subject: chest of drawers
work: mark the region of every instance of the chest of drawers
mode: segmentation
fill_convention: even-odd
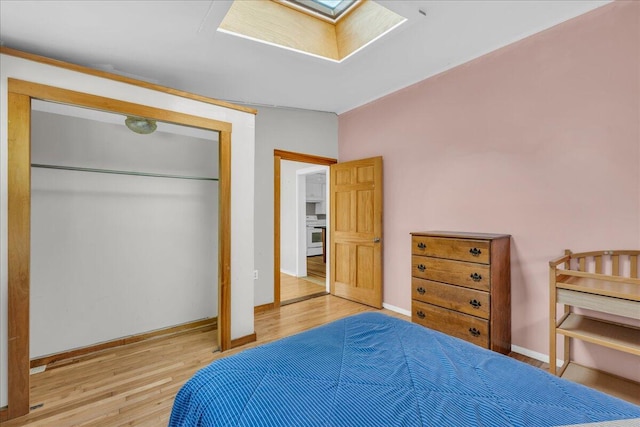
[[[435,231],[411,233],[412,257],[412,321],[435,330],[451,335],[504,354],[509,353],[511,348],[510,256],[510,236],[502,234],[473,233]]]

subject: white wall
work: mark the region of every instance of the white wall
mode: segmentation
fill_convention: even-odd
[[[7,221],[7,81],[10,77],[107,97],[228,122],[233,126],[231,158],[231,233],[232,237],[231,248],[231,336],[235,339],[253,333],[254,305],[253,273],[254,265],[254,164],[255,144],[255,115],[147,89],[2,54],[0,60],[0,262],[0,407],[7,404]]]
[[[256,118],[255,188],[255,268],[259,270],[259,279],[255,281],[255,306],[273,302],[274,224],[273,207],[274,189],[273,181],[274,177],[273,162],[274,149],[282,150],[333,158],[337,158],[338,150],[337,140],[338,136],[337,116],[332,113],[265,107],[258,107],[259,112]]]
[[[200,181],[32,168],[30,354],[32,358],[218,315],[218,270],[217,261],[218,182]],[[32,163],[212,177],[218,177],[218,133],[202,131],[203,139],[159,131],[149,135],[134,134],[124,126],[124,116],[115,124],[34,110],[32,118]]]

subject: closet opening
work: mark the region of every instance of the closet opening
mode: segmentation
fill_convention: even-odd
[[[183,329],[187,323],[217,322],[217,339],[211,346],[223,351],[231,348],[230,289],[230,227],[231,123],[14,79],[8,79],[8,220],[8,411],[9,419],[29,413],[29,373],[32,360],[143,334],[154,334],[169,328]],[[58,113],[59,108],[92,116],[103,113],[117,117],[119,136],[105,136],[111,119],[93,120],[98,127],[91,129],[78,117]],[[123,124],[127,117],[145,118],[157,122],[157,131],[150,135],[135,135]],[[125,142],[129,137],[147,138],[164,134],[165,141],[153,143],[151,139]],[[187,299],[199,288],[198,301]],[[52,123],[62,117],[70,126]],[[194,273],[194,264],[202,266],[205,271]],[[69,141],[65,136],[77,135],[79,140]],[[111,316],[106,322],[98,323],[97,318]]]
[[[32,100],[31,125],[31,284],[30,365],[32,369],[42,369],[55,362],[157,336],[177,333],[176,328],[215,327],[218,313],[217,289],[218,265],[214,261],[218,256],[218,135],[215,131],[138,118],[131,129],[131,118],[118,114],[37,100]]]

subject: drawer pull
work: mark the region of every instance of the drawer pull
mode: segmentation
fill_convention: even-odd
[[[417,291],[420,295],[424,295],[426,291],[423,287],[419,287],[418,289],[417,287]]]
[[[420,241],[417,245],[418,248],[422,250],[424,250],[426,247],[425,243],[421,242]]]
[[[469,328],[469,333],[475,337],[479,337],[481,334],[481,332],[475,328]]]
[[[478,309],[480,308],[482,304],[478,301],[475,299],[471,300],[470,299],[469,303],[473,308]]]
[[[479,249],[474,247],[469,250],[469,253],[473,256],[477,257],[483,252]]]
[[[416,312],[417,317],[421,319],[424,319],[426,317],[424,312],[420,310]]]
[[[422,264],[418,264],[420,265],[417,265],[417,269],[421,271],[422,272],[424,272],[426,270],[426,266]]]
[[[482,276],[481,275],[477,273],[474,273],[470,275],[470,277],[473,281],[478,282],[482,280]]]

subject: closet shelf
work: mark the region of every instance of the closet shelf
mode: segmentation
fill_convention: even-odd
[[[570,362],[563,375],[563,378],[576,382],[628,401],[640,406],[640,384],[621,377],[598,370],[580,365],[574,362]]]
[[[557,276],[556,283],[557,288],[573,290],[592,294],[601,295],[632,300],[640,302],[640,279],[581,272],[565,270]]]
[[[104,169],[88,168],[68,166],[37,164],[33,163],[30,167],[48,169],[87,172],[124,175],[137,176],[152,177],[178,179],[198,180],[207,181],[218,181],[219,178],[193,176],[156,173],[152,173],[129,171],[124,171]]]
[[[572,313],[557,326],[557,333],[607,347],[633,354],[640,355],[640,329],[635,328],[628,325],[623,325]]]

